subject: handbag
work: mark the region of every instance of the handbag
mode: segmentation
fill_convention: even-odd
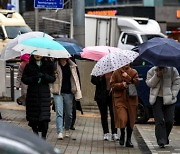
[[[129,84],[127,89],[129,97],[130,96],[137,96],[137,90],[135,84]]]

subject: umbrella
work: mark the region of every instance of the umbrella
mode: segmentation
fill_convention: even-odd
[[[175,67],[179,67],[180,65],[180,43],[172,39],[166,38],[154,38],[138,46],[140,57],[141,58],[147,61],[156,66],[164,66]]]
[[[118,48],[107,46],[90,46],[85,48],[84,47],[82,54],[81,52],[81,57],[84,58],[92,60],[97,61],[110,52],[117,51],[121,50]]]
[[[16,51],[12,49],[14,47],[19,43],[22,41],[23,41],[30,38],[41,37],[45,37],[51,39],[52,39],[54,38],[49,35],[43,32],[37,31],[32,31],[34,32],[30,32],[23,34],[19,35],[15,38],[8,42],[4,48],[3,48],[0,58],[2,60],[7,60],[15,58],[20,56],[21,55],[20,52]]]
[[[133,62],[133,61],[139,54],[139,53],[132,51],[128,50],[126,50],[122,52],[118,51],[111,52],[99,60],[95,65],[91,73],[91,75],[98,76],[114,71],[132,62]]]
[[[80,52],[82,52],[82,48],[81,50],[80,46],[76,45],[78,44],[73,43],[60,41],[55,39],[55,41],[56,41],[62,45],[71,55],[80,55]]]
[[[84,48],[84,46],[77,41],[77,40],[65,37],[61,37],[63,38],[56,38],[56,41],[60,41],[64,42],[73,43],[77,45],[81,48]]]
[[[17,51],[21,52],[21,55],[26,53],[31,54],[33,54],[47,57],[62,58],[70,58],[71,56],[68,52],[62,45],[55,41],[54,40],[43,37],[36,37],[38,38],[33,38],[27,39],[21,42],[13,48],[16,52]]]
[[[14,153],[18,154],[22,153],[26,153],[47,154],[60,154],[60,150],[54,147],[46,141],[33,133],[27,130],[16,126],[10,123],[4,122],[1,121],[0,124],[0,153],[6,154],[10,154]]]

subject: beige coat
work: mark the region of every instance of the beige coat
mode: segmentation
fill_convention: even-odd
[[[82,98],[82,94],[81,92],[79,79],[78,77],[76,68],[77,66],[73,61],[69,59],[68,62],[70,65],[71,74],[72,74],[70,79],[71,81],[71,90],[74,95],[76,100],[78,100]],[[57,70],[56,70],[58,75],[57,76],[56,81],[52,84],[50,84],[50,89],[52,94],[60,94],[62,85],[62,72],[61,68],[58,63],[58,61],[55,65],[57,66]]]
[[[180,87],[180,79],[179,74],[176,68],[170,67],[166,67],[164,71],[163,78],[163,82],[162,80],[163,86],[162,84],[163,92],[163,99],[164,105],[169,105],[175,103],[177,100],[177,95],[179,91]],[[146,83],[150,88],[150,94],[149,101],[152,106],[155,103],[156,99],[157,96],[160,88],[160,78],[157,77],[156,72],[157,67],[153,67],[148,71],[147,76]]]
[[[122,75],[123,71],[121,68],[115,71],[112,76],[111,79],[110,83],[112,88],[113,104],[114,108],[114,112],[115,122],[116,128],[125,128],[127,125],[128,120],[132,129],[134,125],[136,117],[138,102],[138,96],[129,96],[127,92],[127,91],[126,87],[125,89],[122,83],[124,80],[128,85],[131,81],[132,82],[136,85],[137,85],[139,81],[138,74],[136,70],[129,67],[130,68],[124,71],[129,75],[125,78]]]

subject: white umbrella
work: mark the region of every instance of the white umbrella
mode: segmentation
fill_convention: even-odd
[[[4,48],[3,48],[0,58],[2,60],[7,60],[15,58],[21,56],[21,53],[19,52],[14,50],[13,47],[14,47],[21,42],[25,40],[30,38],[43,37],[50,39],[52,39],[54,38],[49,35],[43,32],[37,31],[32,31],[34,32],[30,32],[23,34],[19,35],[15,38],[8,42]]]
[[[21,55],[26,54],[33,54],[47,57],[60,58],[70,58],[71,56],[67,50],[60,44],[56,41],[43,37],[35,37],[37,38],[32,38],[22,41],[13,48],[13,50],[14,50],[21,53]]]
[[[132,62],[133,62],[134,58],[135,60],[139,54],[139,53],[133,51],[127,50],[123,50],[119,51],[115,51],[108,54],[100,59],[96,64],[93,69],[91,73],[91,75],[98,76],[114,71]]]

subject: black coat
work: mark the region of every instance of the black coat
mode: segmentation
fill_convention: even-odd
[[[26,100],[26,119],[29,121],[38,121],[36,122],[43,121],[50,121],[50,92],[49,83],[53,83],[55,81],[55,77],[54,73],[53,64],[44,59],[40,60],[42,61],[42,65],[39,67],[36,63],[33,57],[33,55],[30,60],[29,64],[27,64],[25,68],[21,79],[24,84],[28,85]],[[41,78],[41,82],[39,83],[38,84],[39,78]]]
[[[100,76],[95,77],[97,76],[91,76],[91,83],[95,85],[96,85],[94,100],[97,101],[105,101],[107,97],[106,83],[105,76],[100,77]]]

